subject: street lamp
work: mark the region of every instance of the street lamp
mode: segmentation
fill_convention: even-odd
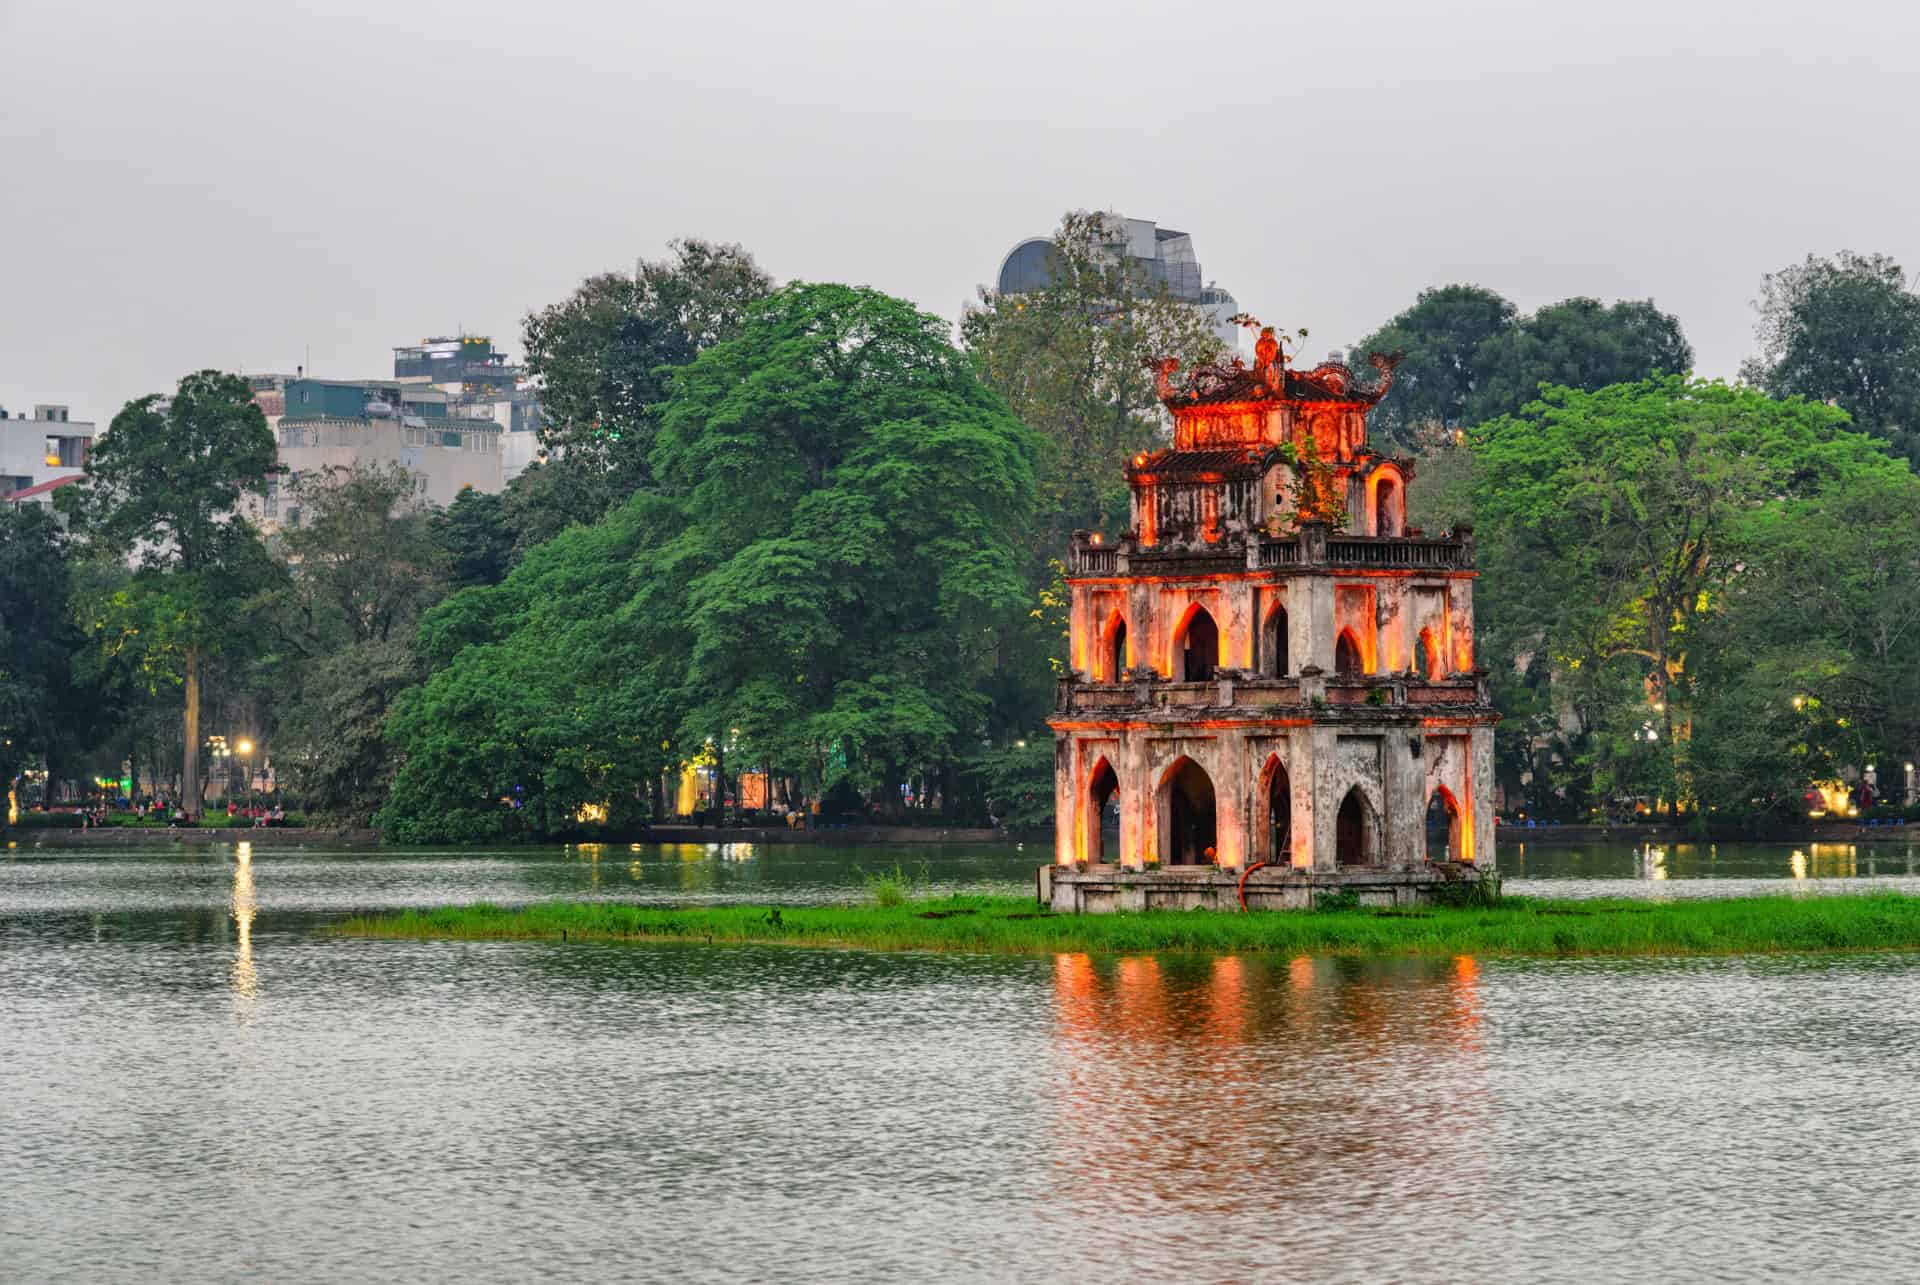
[[[252,769],[252,756],[254,748],[253,742],[246,738],[242,738],[237,742],[236,749],[246,763],[247,781],[247,803],[250,810],[253,804],[254,779]]]

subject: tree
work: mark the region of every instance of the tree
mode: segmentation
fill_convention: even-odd
[[[647,461],[655,429],[654,410],[666,396],[670,371],[688,363],[704,348],[738,331],[748,307],[768,294],[772,281],[740,246],[685,238],[671,243],[669,258],[638,264],[633,275],[610,273],[588,278],[570,298],[528,315],[523,326],[527,369],[541,383],[545,421],[541,439],[554,458],[546,467],[553,501],[572,521],[590,521],[651,480]]]
[[[1472,359],[1476,385],[1466,401],[1465,421],[1475,423],[1517,412],[1536,397],[1542,384],[1589,390],[1642,380],[1660,374],[1684,375],[1691,370],[1693,354],[1676,317],[1659,311],[1651,301],[1621,301],[1609,306],[1591,298],[1572,298],[1546,307],[1483,340]]]
[[[398,465],[330,469],[300,477],[294,488],[306,521],[281,533],[280,542],[293,573],[273,604],[288,654],[282,670],[282,722],[276,757],[309,808],[364,823],[384,800],[392,757],[383,734],[387,713],[399,694],[423,675],[411,646],[421,615],[445,593],[447,556],[436,532],[437,517],[418,504],[412,475]]]
[[[1020,419],[1040,433],[1046,445],[1040,476],[1040,511],[1045,521],[1035,552],[1041,558],[1059,555],[1072,529],[1113,525],[1127,513],[1123,466],[1135,452],[1149,447],[1164,423],[1149,362],[1171,356],[1187,367],[1219,360],[1225,351],[1202,311],[1172,298],[1164,284],[1151,281],[1140,263],[1113,250],[1121,236],[1109,214],[1068,212],[1053,238],[1053,276],[1046,287],[1013,295],[982,289],[980,301],[961,318],[962,340],[984,383],[1002,397]]]
[[[1794,799],[1810,782],[1836,777],[1838,766],[1912,762],[1920,748],[1920,476],[1881,460],[1868,460],[1811,498],[1755,515],[1741,572],[1723,595],[1717,623],[1700,648],[1711,685],[1695,730],[1703,793],[1723,806],[1743,805],[1754,793]]]
[[[462,490],[444,512],[436,515],[433,522],[434,535],[448,561],[447,573],[450,584],[455,587],[498,584],[504,578],[516,559],[515,532],[509,521],[504,494],[468,489]]]
[[[1920,297],[1908,289],[1902,267],[1888,256],[1844,251],[1830,259],[1815,256],[1763,278],[1756,334],[1761,351],[1743,366],[1742,377],[1776,396],[1800,395],[1844,408],[1860,430],[1884,439],[1909,460],[1920,465]]]
[[[1777,402],[1750,389],[1671,376],[1589,392],[1550,387],[1520,414],[1494,421],[1473,433],[1477,510],[1489,593],[1482,598],[1484,647],[1493,656],[1546,653],[1560,689],[1598,739],[1587,764],[1602,789],[1663,790],[1670,801],[1687,788],[1678,743],[1691,693],[1687,660],[1699,621],[1746,571],[1758,521],[1781,505],[1802,502],[1827,487],[1895,466],[1866,437],[1844,431],[1841,412],[1801,400]]]
[[[385,730],[402,761],[390,795],[375,824],[398,842],[479,841],[520,833],[555,834],[574,826],[584,806],[606,806],[612,824],[634,820],[658,785],[679,704],[685,662],[680,587],[659,561],[659,541],[675,529],[680,512],[659,497],[643,492],[593,525],[574,527],[530,551],[500,585],[463,589],[427,613],[419,631],[419,651],[435,672],[398,698]]]
[[[275,439],[243,378],[209,370],[183,377],[173,398],[150,395],[128,402],[93,448],[84,483],[63,489],[56,499],[100,548],[113,555],[136,557],[144,574],[143,588],[165,599],[160,611],[179,647],[183,688],[184,807],[199,808],[200,682],[202,661],[231,638],[235,578],[265,565],[254,530],[237,509],[243,494],[263,495],[277,464]]]
[[[50,513],[41,505],[0,503],[0,796],[10,792],[24,765],[35,752],[51,758],[69,713],[72,658],[81,641],[69,619],[70,576],[64,537]]]
[[[1022,539],[1031,511],[1039,443],[949,345],[941,321],[876,291],[804,284],[778,292],[753,313],[740,336],[711,348],[676,377],[652,462],[663,485],[684,504],[686,525],[664,549],[664,564],[686,580],[688,712],[679,729],[684,740],[732,727],[755,760],[797,766],[818,781],[830,751],[840,751],[855,782],[896,807],[905,771],[920,766],[950,767],[966,745],[977,745],[989,715],[980,685],[1030,601]]]
[[[1485,344],[1512,331],[1519,324],[1515,306],[1499,294],[1474,284],[1455,284],[1422,290],[1413,306],[1399,314],[1351,350],[1350,363],[1361,368],[1369,352],[1404,352],[1392,389],[1369,416],[1369,427],[1376,444],[1387,448],[1412,449],[1422,425],[1437,425],[1449,431],[1471,423],[1469,405],[1483,378],[1478,364]]]
[[[1019,537],[1028,520],[1037,444],[946,340],[944,322],[877,292],[830,285],[791,285],[756,306],[738,336],[714,345],[675,376],[648,465],[656,482],[601,519],[533,549],[499,586],[463,590],[426,615],[419,636],[434,675],[398,703],[388,729],[405,758],[380,826],[396,838],[417,839],[561,832],[604,807],[611,821],[638,816],[665,768],[714,749],[736,770],[743,763],[801,777],[815,791],[842,779],[892,800],[910,770],[947,770],[982,740],[992,713],[982,692],[1029,604]]]

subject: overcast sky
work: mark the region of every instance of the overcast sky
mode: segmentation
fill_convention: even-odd
[[[680,234],[742,242],[775,277],[868,283],[951,319],[1017,240],[1050,230],[1067,207],[1106,207],[1192,233],[1204,270],[1266,322],[1310,329],[1309,357],[1362,336],[1431,285],[1465,279],[1502,291],[1525,310],[1574,294],[1652,299],[1681,318],[1704,373],[1731,376],[1750,346],[1760,276],[1813,252],[1883,251],[1920,268],[1919,4],[1862,0],[1561,3],[1259,0],[1216,9],[1118,0],[1061,3],[635,2],[450,3],[0,0],[0,405],[55,401],[104,423],[124,401],[201,367],[390,376],[392,346],[460,329],[491,334],[517,354],[524,312],[562,297],[585,275],[657,256]]]

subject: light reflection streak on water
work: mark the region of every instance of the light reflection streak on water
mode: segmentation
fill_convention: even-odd
[[[250,1016],[259,997],[259,983],[253,955],[252,929],[258,911],[252,864],[252,846],[249,841],[237,844],[229,912],[237,927],[235,954],[230,974],[237,1015],[244,1019]]]

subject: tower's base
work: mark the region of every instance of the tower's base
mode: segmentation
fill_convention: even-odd
[[[1211,866],[1180,866],[1137,871],[1116,865],[1094,865],[1084,870],[1050,865],[1038,870],[1039,901],[1058,913],[1100,913],[1120,911],[1207,909],[1238,912],[1241,908],[1242,872]],[[1278,867],[1256,869],[1244,878],[1245,907],[1249,910],[1309,909],[1330,895],[1344,901],[1349,894],[1362,907],[1408,906],[1436,901],[1438,887],[1472,885],[1493,875],[1464,865],[1430,865],[1412,869],[1349,868],[1332,872]]]

